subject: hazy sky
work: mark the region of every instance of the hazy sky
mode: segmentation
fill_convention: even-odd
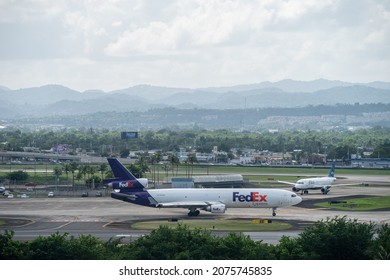
[[[294,1],[272,0],[261,0],[257,1],[241,0],[224,1],[220,0],[136,0],[130,1],[108,0],[94,1],[68,0],[14,1],[0,0],[0,84],[13,89],[51,84],[61,84],[77,90],[100,89],[108,91],[141,84],[148,84],[161,86],[190,87],[226,86],[284,79],[311,80],[321,78],[351,82],[390,81],[390,0],[298,0]]]

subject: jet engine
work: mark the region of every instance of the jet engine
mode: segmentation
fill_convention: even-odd
[[[212,213],[225,213],[226,207],[224,204],[214,204],[209,206],[205,209],[205,210]]]
[[[330,191],[330,187],[326,186],[325,186],[321,188],[321,192],[325,195],[326,194]]]
[[[298,188],[294,186],[292,189],[292,191],[297,192],[299,192],[301,190],[299,189]]]
[[[136,180],[120,181],[114,181],[107,184],[107,186],[112,188],[115,189],[127,188],[128,187],[130,188],[134,186],[137,186],[137,183],[139,183],[143,186],[141,187],[147,187],[148,185],[148,179],[146,178],[140,178]]]

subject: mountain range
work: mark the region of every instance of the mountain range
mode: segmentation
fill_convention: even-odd
[[[83,115],[101,112],[115,112],[146,111],[153,108],[173,107],[183,109],[239,109],[262,108],[293,108],[320,105],[390,103],[390,82],[352,83],[319,79],[311,81],[284,80],[276,82],[263,82],[255,84],[233,86],[229,87],[215,87],[192,89],[186,88],[161,87],[146,85],[139,85],[123,89],[107,92],[99,90],[89,90],[81,92],[59,85],[51,85],[13,90],[0,85],[0,119],[30,117],[62,116],[73,115]]]

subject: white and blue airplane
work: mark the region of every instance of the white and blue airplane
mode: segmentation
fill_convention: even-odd
[[[238,189],[230,188],[195,188],[191,189],[187,188],[183,189],[176,188],[166,189],[147,189],[147,178],[136,179],[132,173],[115,158],[109,158],[107,159],[115,177],[111,179],[105,179],[104,183],[113,188],[114,192],[111,195],[112,198],[139,205],[158,208],[184,208],[189,209],[188,216],[198,216],[201,210],[213,213],[224,213],[229,208],[272,208],[272,216],[276,215],[276,209],[280,207],[286,207],[298,204],[303,200],[293,192],[279,189],[269,189],[253,188],[249,189],[243,188]]]
[[[328,176],[312,178],[308,178],[300,179],[297,182],[293,183],[294,182],[279,181],[277,181],[281,183],[293,185],[292,190],[292,191],[297,192],[301,191],[301,195],[310,193],[309,192],[309,190],[321,190],[322,194],[328,194],[329,191],[332,186],[338,186],[359,185],[357,184],[334,184],[336,180],[335,173],[335,162],[332,162],[332,164],[328,174]]]

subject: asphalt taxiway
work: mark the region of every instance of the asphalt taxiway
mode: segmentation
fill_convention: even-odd
[[[39,236],[48,236],[56,232],[69,234],[76,237],[82,235],[93,235],[104,241],[117,237],[123,237],[124,241],[150,233],[146,230],[135,230],[131,226],[134,222],[148,220],[168,220],[174,218],[180,220],[188,219],[186,209],[160,209],[144,207],[123,202],[107,197],[69,197],[63,198],[59,197],[45,198],[16,198],[10,199],[0,198],[0,221],[5,221],[0,227],[0,232],[7,230],[14,230],[14,239],[24,241],[32,240]],[[312,203],[321,200],[347,199],[353,196],[390,196],[390,187],[384,186],[368,185],[370,186],[357,186],[333,187],[328,195],[323,195],[318,191],[313,191],[306,195],[300,196],[304,199],[299,205],[285,208],[277,208],[277,217],[272,217],[272,209],[227,209],[227,213],[217,215],[206,212],[202,212],[196,219],[269,219],[276,221],[286,222],[292,225],[292,229],[281,231],[242,232],[248,235],[254,240],[260,240],[272,244],[277,244],[283,235],[294,237],[316,221],[338,216],[357,220],[361,222],[372,222],[378,224],[390,223],[390,209],[385,209],[373,211],[350,211],[332,210],[316,207]],[[227,232],[213,231],[217,235],[223,235]]]

